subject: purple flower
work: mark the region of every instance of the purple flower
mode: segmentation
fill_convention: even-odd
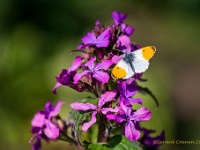
[[[109,45],[110,41],[109,41],[111,34],[110,35],[110,31],[111,30],[107,29],[97,37],[93,34],[95,33],[88,32],[86,36],[82,37],[82,41],[84,44],[84,46],[96,46],[97,48],[106,47]]]
[[[124,23],[122,23],[121,26],[121,30],[125,35],[130,36],[132,35],[135,30],[133,27],[129,26]]]
[[[35,141],[35,142],[32,146],[32,150],[39,150],[41,147],[41,138],[42,138],[41,134],[37,134],[37,135],[32,137],[29,141],[29,143],[33,143],[34,139]],[[44,139],[47,141],[48,141],[48,139]]]
[[[130,49],[131,49],[130,44],[131,46],[131,41],[129,37],[126,35],[122,35],[118,37],[116,44],[117,47],[124,52],[130,52],[129,48]]]
[[[142,102],[141,98],[132,98],[132,96],[134,96],[138,90],[137,89],[137,85],[134,79],[135,78],[131,78],[125,81],[118,81],[118,90],[120,93],[120,101],[123,101],[125,105],[136,104],[134,103],[142,104]]]
[[[59,135],[60,128],[58,126],[56,122],[52,122],[51,120],[53,116],[54,117],[57,116],[60,111],[61,106],[65,103],[63,101],[59,101],[55,107],[54,105],[53,107],[52,102],[48,102],[45,104],[45,108],[44,111],[38,111],[34,116],[31,122],[32,128],[31,132],[36,135],[31,138],[29,142],[32,143],[34,139],[36,141],[32,148],[34,150],[39,150],[41,146],[41,140],[43,136],[44,138],[44,139],[48,141],[50,139],[56,139]]]
[[[73,82],[73,78],[75,74],[77,69],[78,69],[82,62],[82,60],[83,58],[79,56],[77,56],[73,62],[71,67],[69,68],[67,69],[69,70],[63,69],[62,71],[57,77],[56,75],[57,81],[57,82],[54,87],[52,91],[55,95],[56,93],[56,89],[62,85],[65,85],[70,87],[80,92],[83,92],[83,87],[82,87],[79,85],[75,85]]]
[[[114,23],[118,26],[120,24],[126,19],[127,15],[126,15],[122,13],[117,12],[119,11],[114,11],[113,13],[112,11],[112,17],[114,21]]]
[[[95,25],[101,25],[101,22],[98,20],[96,20]]]
[[[135,111],[132,110],[132,106],[130,105],[126,106],[121,100],[120,102],[120,106],[116,106],[116,108],[112,110],[111,108],[109,113],[108,111],[106,115],[106,116],[109,120],[113,120],[119,123],[125,123],[125,135],[128,139],[133,140],[135,141],[139,139],[140,135],[140,131],[135,128],[135,124],[138,122],[143,121],[147,121],[151,118],[151,114],[150,110],[146,109],[145,107],[141,107],[141,108]],[[116,110],[118,111],[118,114],[116,114]],[[111,113],[112,111],[113,113]],[[113,114],[114,112],[115,114]]]
[[[117,56],[119,55],[115,55],[111,57],[113,58],[111,59],[113,63],[113,64],[117,64],[123,57],[123,55]]]
[[[89,70],[86,70],[81,73],[77,73],[74,77],[74,84],[77,84],[78,82],[82,77],[87,75],[90,74],[92,75],[92,77],[99,81],[103,83],[107,83],[110,77],[109,76],[106,72],[100,71],[103,70],[108,70],[111,65],[113,64],[111,60],[105,60],[101,63],[97,63],[95,66],[94,63],[96,61],[96,57],[92,57],[89,61],[85,63],[85,66],[88,67]]]
[[[85,103],[75,102],[70,105],[74,110],[91,111],[92,113],[92,117],[90,121],[83,124],[82,129],[82,131],[86,132],[90,126],[94,124],[96,121],[96,114],[99,112],[101,112],[101,110],[104,104],[113,100],[115,97],[117,93],[116,91],[109,91],[111,92],[107,92],[103,94],[102,94],[98,102],[98,105],[97,106],[93,104],[89,103]]]

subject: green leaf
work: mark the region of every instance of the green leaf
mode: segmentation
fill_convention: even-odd
[[[88,99],[84,99],[80,102],[85,103],[91,103],[92,104],[97,105],[98,99],[98,98],[93,99],[95,98],[86,98]]]
[[[99,143],[95,144],[84,141],[85,147],[86,150],[142,150],[141,146],[140,148],[140,143],[135,141],[131,141],[124,136],[120,135],[116,135],[112,137],[111,137],[107,144],[103,144]]]
[[[82,144],[82,143],[79,137],[80,130],[79,126],[82,125],[82,122],[87,120],[88,117],[90,112],[86,111],[81,111],[73,110],[73,108],[70,112],[70,113],[67,119],[66,124],[69,124],[70,120],[73,120],[74,122],[74,124],[72,130],[74,132],[75,140],[81,144]],[[97,100],[99,99],[88,98],[83,100],[80,102],[85,103],[91,103],[95,105],[97,105]]]
[[[79,111],[73,110],[71,110],[68,118],[66,123],[68,124],[71,119],[75,120],[74,121],[74,125],[72,129],[74,133],[75,139],[77,142],[81,143],[80,139],[79,138],[79,134],[80,136],[79,131],[80,133],[79,127],[82,123],[82,122],[86,120],[88,115],[88,112]]]

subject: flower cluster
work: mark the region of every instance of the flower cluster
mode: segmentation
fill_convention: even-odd
[[[139,91],[137,81],[141,79],[142,74],[137,74],[125,80],[120,80],[112,79],[111,72],[113,68],[123,56],[124,53],[129,53],[142,47],[139,44],[131,42],[130,37],[134,32],[134,28],[124,22],[127,17],[125,14],[114,11],[112,15],[114,23],[109,25],[106,27],[98,20],[96,21],[94,29],[92,30],[82,37],[82,43],[78,45],[76,50],[73,52],[80,52],[82,55],[75,58],[71,66],[67,69],[63,69],[60,74],[56,76],[57,82],[52,91],[55,95],[58,87],[63,86],[67,86],[79,92],[89,92],[95,95],[88,100],[84,100],[80,102],[74,102],[69,105],[75,111],[83,113],[81,114],[86,114],[86,118],[81,121],[74,120],[70,120],[74,126],[78,124],[82,126],[81,128],[83,132],[87,132],[93,124],[98,124],[99,133],[98,134],[98,142],[107,142],[111,136],[120,132],[123,135],[131,141],[139,141],[142,131],[138,124],[141,122],[149,121],[151,117],[151,111],[142,105],[142,98],[134,98],[134,95]],[[59,102],[54,108],[50,103],[46,103],[44,111],[39,111],[34,117],[32,121],[32,127],[33,125],[32,133],[37,134],[30,140],[37,139],[37,143],[32,146],[34,147],[40,147],[40,141],[43,137],[46,141],[58,139],[59,135],[64,131],[57,123],[57,117],[55,117],[58,113],[63,102]],[[74,138],[77,143],[80,144],[76,138],[80,136],[73,135],[69,138]],[[142,106],[138,109],[134,109],[136,104]],[[71,133],[78,134],[74,127]],[[63,125],[67,127],[70,125],[66,123]],[[113,130],[117,128],[118,130]]]
[[[51,102],[50,101],[45,104],[45,108],[44,111],[38,111],[34,116],[34,117],[31,122],[32,127],[31,132],[36,135],[31,138],[29,142],[32,143],[35,139],[36,141],[34,144],[32,149],[35,150],[36,150],[40,149],[41,145],[41,140],[42,138],[46,140],[46,141],[53,140],[57,139],[61,130],[63,130],[63,126],[60,126],[58,122],[59,119],[56,116],[59,114],[61,106],[65,103],[63,101],[59,101],[56,106],[53,106]]]

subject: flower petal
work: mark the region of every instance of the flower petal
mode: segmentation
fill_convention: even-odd
[[[45,104],[44,108],[45,106],[44,111],[47,118],[52,110],[53,110],[55,106],[53,106],[52,101],[47,101],[49,102],[45,103]]]
[[[130,97],[135,95],[136,94],[138,90],[137,85],[135,81],[135,80],[132,79],[134,78],[129,78],[126,83],[127,85],[126,86],[127,90],[126,88],[127,92],[126,95],[127,93],[126,97]]]
[[[82,51],[85,47],[86,46],[82,43],[77,46],[77,50],[80,50],[81,53],[81,49]]]
[[[123,82],[119,81],[118,82],[118,86],[117,84],[118,91],[121,93],[119,94],[126,98],[126,94],[127,96],[126,92],[127,94],[126,88],[127,90],[126,81],[121,81]]]
[[[132,121],[128,121],[125,127],[125,135],[129,140],[134,141],[138,140],[140,136],[140,132],[139,131],[135,129],[135,126],[133,122]]]
[[[121,24],[124,20],[125,18],[126,20],[127,15],[123,14],[124,13],[120,13],[117,11],[113,11],[112,13],[112,17],[114,21],[115,24],[117,25]]]
[[[94,124],[96,121],[96,117],[97,111],[95,111],[92,113],[92,117],[90,121],[86,123],[83,124],[82,129],[83,132],[86,132],[90,126]]]
[[[131,41],[129,37],[125,35],[120,35],[122,36],[119,36],[116,43],[117,45],[120,49],[124,49],[128,47],[130,47]]]
[[[115,113],[119,112],[120,109],[117,107],[115,108],[102,108],[101,111],[103,114],[108,114],[106,113],[111,112]],[[117,108],[119,109],[116,109]]]
[[[74,84],[77,84],[80,79],[84,76],[90,73],[92,71],[88,70],[86,70],[81,73],[76,73],[76,75],[74,77]]]
[[[119,123],[121,123],[126,120],[126,118],[122,116],[116,115],[111,113],[107,113],[106,116],[107,119],[109,120],[113,120]]]
[[[125,24],[126,23],[122,23],[121,26],[121,30],[125,35],[130,36],[132,35],[135,30],[134,28],[130,26]]]
[[[101,25],[101,22],[98,20],[96,20],[95,25]]]
[[[67,85],[68,82],[69,84],[70,80],[70,75],[69,75],[67,70],[66,69],[62,69],[61,73],[57,76],[56,75],[57,82],[61,83],[63,85]]]
[[[115,97],[117,93],[117,92],[115,89],[114,91],[106,92],[103,94],[101,96],[98,102],[98,107],[100,107],[100,108],[107,102],[112,101]]]
[[[91,57],[89,61],[87,61],[84,65],[90,69],[88,70],[93,70],[94,66],[94,62],[96,61],[96,57]]]
[[[31,143],[36,140],[36,141],[32,146],[32,150],[40,150],[41,146],[41,136],[40,135],[36,135],[32,137],[29,141],[29,143],[33,144]]]
[[[79,67],[81,65],[82,61],[83,58],[79,56],[77,56],[73,62],[71,67],[68,68],[68,73],[69,75],[72,71],[76,71]]]
[[[52,111],[50,113],[48,118],[50,119],[52,117],[57,115],[60,111],[61,107],[64,103],[64,101],[59,101]]]
[[[52,139],[56,139],[59,135],[59,128],[58,128],[52,123],[48,120],[46,122],[46,128],[44,130],[45,135],[49,138]]]
[[[94,72],[93,73],[93,77],[99,81],[103,83],[108,83],[109,78],[110,78],[108,74],[106,72],[100,71],[96,71]]]
[[[135,29],[133,27],[129,26],[128,25],[124,31],[125,34],[129,36],[130,36],[134,33]]]
[[[90,32],[88,32],[87,35],[82,37],[82,39],[81,39],[84,44],[93,44],[94,45],[97,41],[97,40],[94,34]]]
[[[120,107],[122,111],[119,112],[126,114],[125,115],[129,117],[132,111],[132,106],[130,105],[126,105],[123,103],[125,102],[120,99]]]
[[[127,98],[131,97],[135,95],[137,91],[137,85],[134,79],[133,81],[132,78],[130,81],[128,78],[128,80],[120,82],[119,80],[118,85],[118,89],[120,93],[120,95],[127,99]]]
[[[106,29],[101,35],[97,37],[97,41],[96,45],[95,43],[96,47],[100,48],[101,47],[107,47],[108,46],[110,41],[109,42],[110,35],[111,37],[110,30],[108,29]]]
[[[97,107],[94,105],[90,103],[84,103],[86,104],[78,102],[73,102],[75,103],[71,103],[70,106],[72,108],[75,110],[81,110],[85,111],[90,110],[96,110]]]
[[[127,100],[128,100],[130,104],[141,104],[142,106],[142,99],[140,98],[127,98]]]
[[[42,128],[45,123],[45,115],[39,112],[38,113],[34,115],[34,117],[31,122],[31,125],[34,127],[38,127]]]
[[[139,121],[146,121],[150,120],[151,116],[151,111],[144,107],[142,107],[136,111],[130,116],[130,120]]]
[[[112,60],[113,63],[116,64],[123,58],[123,55],[117,56],[118,55],[114,55],[111,60]]]
[[[94,70],[98,70],[103,69],[104,70],[108,70],[109,68],[113,63],[111,60],[105,60],[101,63],[98,63],[94,68]]]
[[[53,94],[57,94],[57,93],[56,89],[62,85],[61,83],[57,82],[53,88],[52,92]]]

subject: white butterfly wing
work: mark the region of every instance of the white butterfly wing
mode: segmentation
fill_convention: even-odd
[[[149,61],[136,58],[135,58],[133,62],[132,63],[134,67],[135,71],[135,73],[142,73],[146,71],[148,69],[149,65]]]
[[[117,64],[116,66],[118,66],[124,69],[127,74],[129,70],[128,69],[128,65],[122,58]]]
[[[126,72],[126,76],[124,77],[123,78],[123,79],[127,79],[131,77],[135,74],[134,70],[132,69],[130,64],[128,63],[123,59],[121,59],[118,63],[117,65],[123,68]]]
[[[148,69],[149,65],[149,61],[144,59],[142,55],[142,53],[141,49],[137,50],[132,52],[134,58],[133,59],[132,64],[134,68],[136,74],[137,73],[142,73],[146,71]]]
[[[122,59],[115,65],[121,68],[123,68],[126,73],[126,74],[123,78],[123,79],[127,79],[134,75],[134,72],[131,67],[130,64],[129,64],[125,61],[123,60],[125,59]]]

